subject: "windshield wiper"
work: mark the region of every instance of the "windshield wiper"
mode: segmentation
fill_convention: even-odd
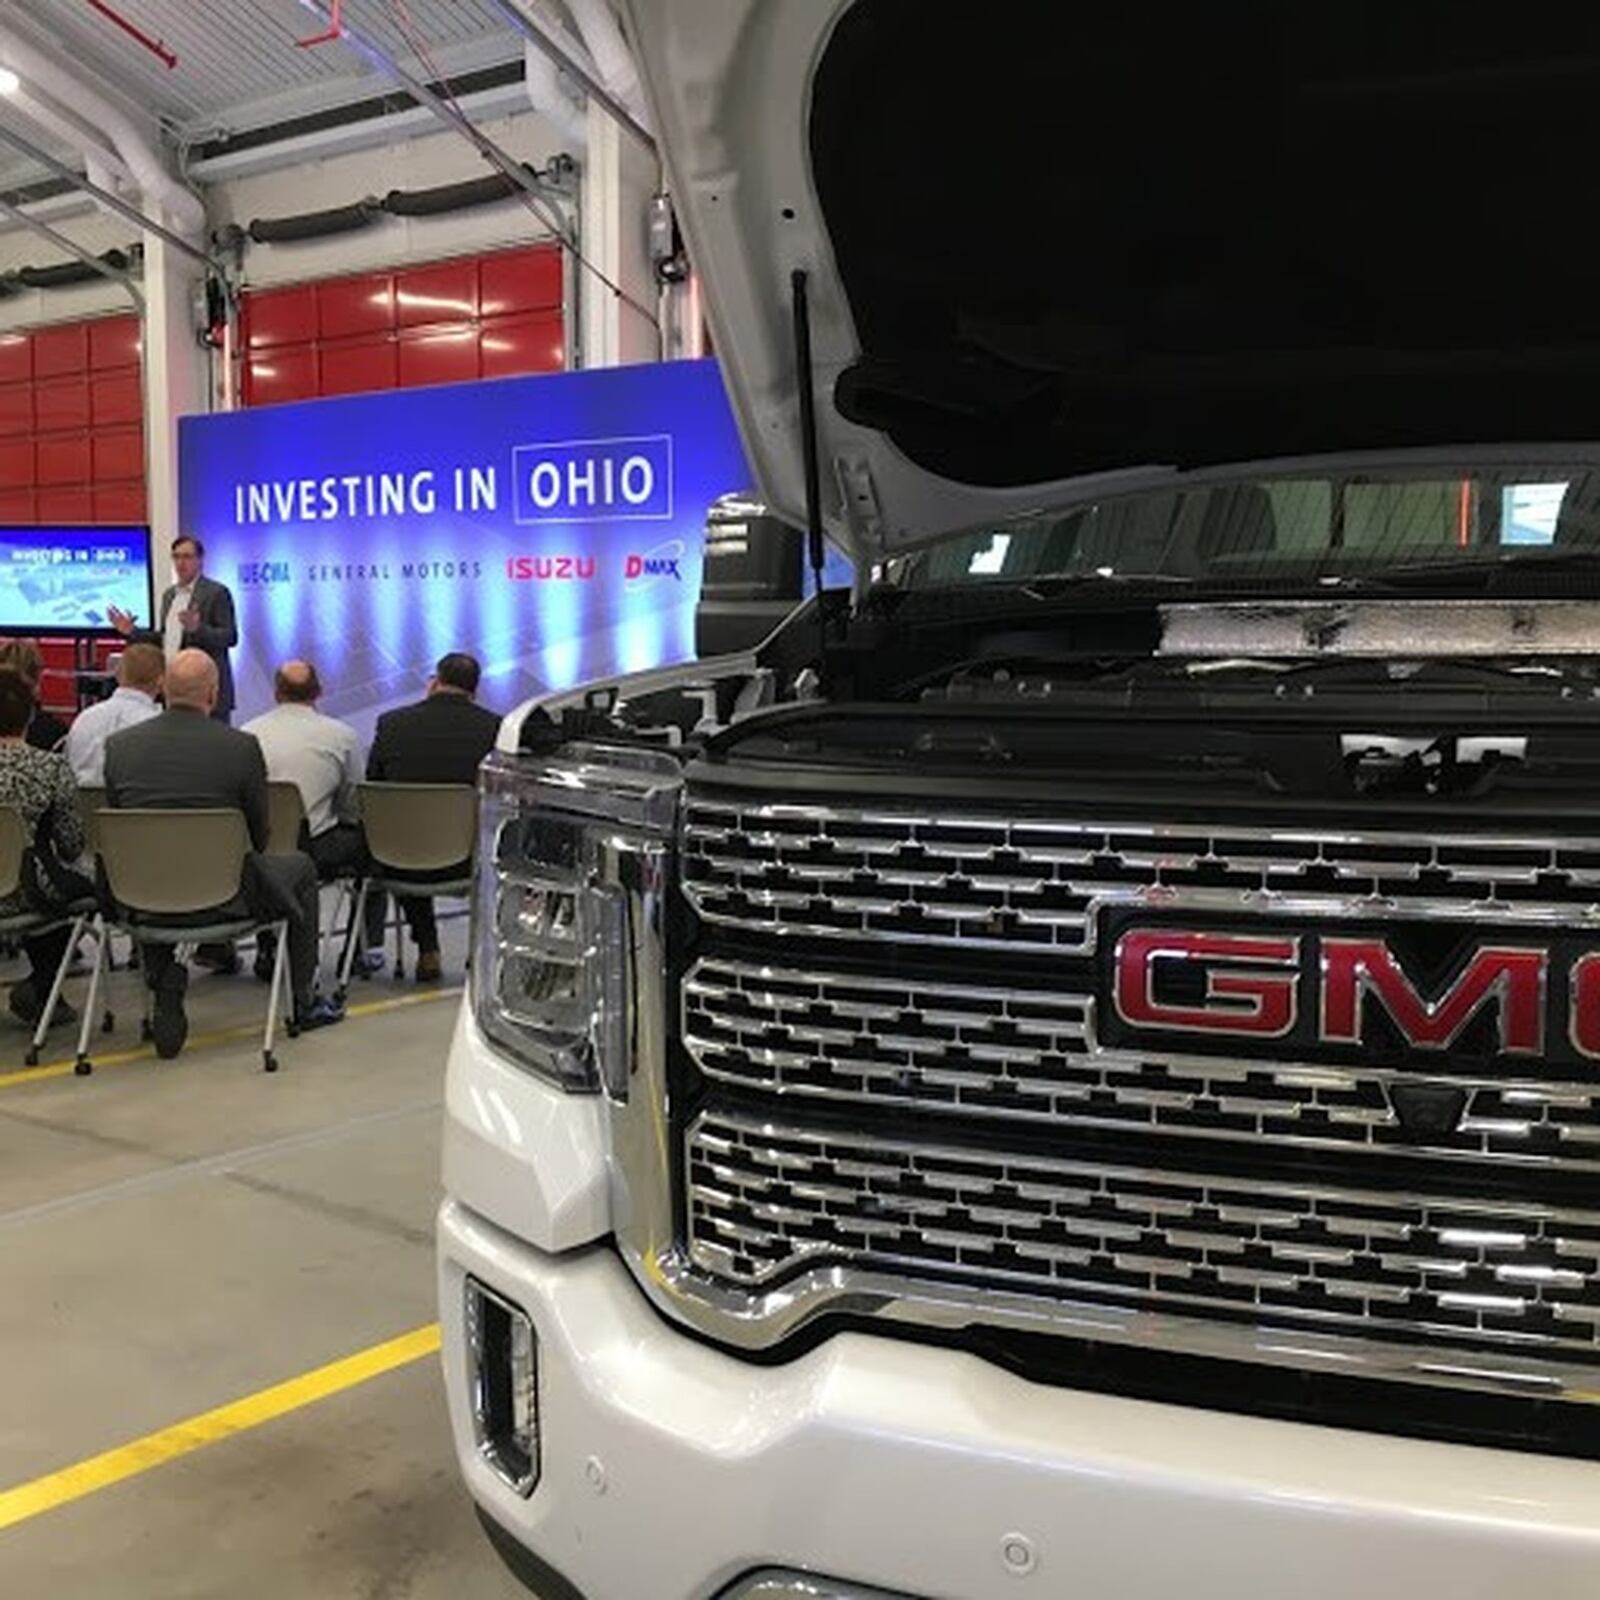
[[[1410,562],[1385,567],[1370,573],[1341,575],[1319,581],[1331,591],[1347,590],[1381,592],[1391,587],[1408,589],[1430,580],[1443,579],[1453,583],[1477,578],[1485,590],[1494,587],[1496,580],[1512,574],[1519,579],[1536,572],[1563,573],[1591,571],[1600,579],[1600,548],[1571,548],[1563,550],[1539,549],[1501,553],[1492,558],[1479,557]]]
[[[1050,600],[1063,593],[1104,584],[1121,588],[1137,589],[1144,586],[1189,587],[1194,585],[1196,579],[1182,574],[1134,572],[1126,573],[1101,570],[1092,570],[1083,572],[1040,575],[1016,580],[1017,587],[1032,598]]]

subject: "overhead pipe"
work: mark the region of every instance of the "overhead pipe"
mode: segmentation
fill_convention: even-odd
[[[53,134],[65,144],[82,152],[91,177],[109,187],[116,181],[131,182],[132,175],[108,141],[69,111],[23,84],[7,100],[8,105],[13,106],[35,126]]]
[[[294,40],[296,47],[301,49],[312,48],[323,44],[337,41],[343,33],[342,10],[342,0],[331,0],[331,11],[326,29],[314,35]]]
[[[581,150],[587,141],[587,118],[583,107],[568,91],[562,70],[552,58],[538,50],[530,40],[525,45],[524,79],[525,89],[533,108],[551,124],[568,144]]]
[[[118,11],[105,0],[86,0],[91,8],[110,21],[147,51],[158,58],[170,70],[178,65],[178,56],[167,48],[164,41],[151,36]]]
[[[104,133],[136,183],[147,206],[172,223],[176,231],[191,238],[203,236],[207,223],[201,200],[168,170],[163,159],[136,123],[111,101],[87,87],[56,61],[9,28],[0,25],[0,59],[23,79]]]
[[[0,123],[0,142],[4,142],[95,199],[104,206],[122,216],[143,231],[159,237],[183,254],[211,270],[222,272],[222,265],[203,249],[119,196],[76,171],[51,153],[5,124]]]
[[[576,54],[531,16],[514,0],[493,0],[498,9],[523,36],[527,43],[579,82],[588,94],[604,107],[616,121],[654,153],[656,146],[653,134],[633,112],[602,80],[597,63],[591,65],[578,59]],[[627,48],[618,31],[618,38],[625,53]],[[636,71],[632,79],[636,88],[638,83]]]
[[[85,268],[119,286],[126,291],[141,314],[144,308],[143,293],[126,267],[115,264],[115,257],[126,263],[127,258],[120,252],[107,252],[106,256],[95,255],[40,219],[31,215],[0,196],[0,212],[73,257]],[[29,287],[47,288],[57,286],[47,280],[41,281],[38,274],[54,270],[24,268],[16,274],[18,281]]]
[[[608,0],[566,0],[566,4],[597,67],[605,89],[631,113],[635,126],[650,134],[650,121],[634,56]]]

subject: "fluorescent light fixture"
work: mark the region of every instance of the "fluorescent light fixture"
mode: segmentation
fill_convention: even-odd
[[[15,94],[20,87],[20,80],[16,73],[0,64],[0,94],[9,95]]]

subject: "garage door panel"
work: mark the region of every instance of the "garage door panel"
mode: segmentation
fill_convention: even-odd
[[[485,378],[560,371],[564,365],[563,320],[559,311],[514,318],[502,318],[483,326],[480,339],[483,374]]]

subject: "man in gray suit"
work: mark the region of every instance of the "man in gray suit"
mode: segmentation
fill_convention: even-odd
[[[233,808],[243,813],[254,851],[248,860],[239,911],[268,917],[289,916],[288,953],[295,1019],[301,1031],[342,1021],[343,1011],[315,994],[318,960],[318,877],[311,859],[301,852],[264,854],[268,836],[267,776],[259,742],[212,719],[219,681],[214,661],[200,649],[183,649],[169,663],[165,680],[166,709],[161,715],[115,733],[106,744],[105,775],[108,803],[114,808],[202,809]],[[179,1053],[188,1032],[183,1003],[188,973],[168,946],[149,945],[143,951],[146,980],[154,993],[153,1033],[158,1054],[167,1059]]]
[[[162,593],[155,630],[139,630],[134,617],[114,607],[109,610],[110,621],[122,636],[161,644],[169,664],[182,649],[201,649],[216,665],[219,683],[214,719],[227,723],[236,704],[230,652],[239,642],[233,597],[225,585],[203,575],[204,545],[192,535],[181,535],[170,545],[175,582]]]

